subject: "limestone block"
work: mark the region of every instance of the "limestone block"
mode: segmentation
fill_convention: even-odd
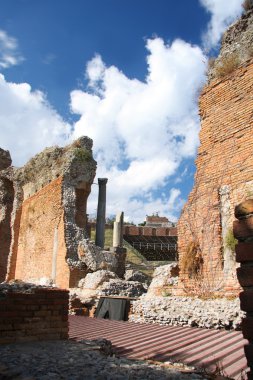
[[[153,279],[148,289],[147,296],[148,297],[163,295],[163,292],[167,292],[170,287],[177,284],[178,277],[179,273],[179,268],[177,263],[174,263],[170,264],[158,267],[154,272],[153,277]]]
[[[142,283],[146,283],[148,280],[148,276],[143,273],[139,271],[135,271],[130,269],[126,271],[125,276],[125,280],[130,281],[137,281]]]
[[[86,289],[98,289],[103,283],[112,279],[118,278],[118,276],[113,272],[112,272],[105,270],[100,270],[93,273],[88,273],[85,278],[80,280],[78,286],[79,288]]]

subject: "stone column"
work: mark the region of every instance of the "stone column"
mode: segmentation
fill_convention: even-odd
[[[98,178],[99,191],[98,196],[97,218],[96,227],[96,237],[95,244],[100,247],[104,249],[104,240],[105,224],[106,204],[106,186],[108,179],[106,178]]]
[[[119,212],[116,217],[116,219],[114,223],[113,234],[113,247],[122,247],[123,245],[123,226],[124,214],[123,212]]]

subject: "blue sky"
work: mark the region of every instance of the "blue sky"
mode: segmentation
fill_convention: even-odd
[[[177,218],[191,188],[195,169],[194,164],[198,143],[199,122],[197,104],[197,96],[205,81],[207,56],[216,53],[222,33],[227,26],[241,14],[241,0],[230,0],[228,8],[227,0],[119,0],[0,0],[0,146],[11,151],[14,165],[22,165],[33,155],[47,146],[58,144],[63,145],[81,135],[88,135],[94,140],[94,155],[98,162],[98,177],[109,177],[107,214],[111,215],[122,209],[128,220],[139,222],[147,215],[157,211],[173,220]],[[97,198],[97,186],[93,185],[88,205],[89,214],[95,213]]]

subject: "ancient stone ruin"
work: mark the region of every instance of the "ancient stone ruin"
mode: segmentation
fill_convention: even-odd
[[[110,252],[102,249],[89,240],[86,231],[87,224],[86,209],[87,201],[96,172],[96,163],[92,156],[92,140],[86,137],[82,137],[64,148],[56,147],[47,148],[41,153],[36,155],[22,168],[11,167],[11,158],[8,151],[0,150],[0,281],[16,279],[36,283],[52,283],[61,288],[69,288],[77,286],[80,279],[84,278],[88,272],[92,272],[103,269],[115,272],[120,276],[124,275],[124,263],[125,255],[115,249]]]
[[[253,86],[253,53],[252,49],[253,35],[253,8],[228,29],[223,38],[220,54],[209,71],[209,82],[203,89],[199,102],[201,122],[200,141],[196,163],[196,170],[194,187],[182,212],[178,225],[178,244],[180,271],[179,294],[193,293],[210,295],[216,292],[223,292],[227,295],[232,294],[238,294],[239,286],[236,276],[236,265],[234,249],[235,241],[232,230],[233,212],[235,205],[253,194],[253,172],[252,161],[253,139],[252,90]]]

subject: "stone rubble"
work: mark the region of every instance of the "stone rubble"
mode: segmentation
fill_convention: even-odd
[[[20,280],[12,280],[9,282],[4,282],[0,283],[0,295],[8,292],[23,293],[33,293],[35,289],[42,288],[50,288],[55,286],[50,285],[50,286],[45,283],[46,284],[40,284],[24,282]]]
[[[111,279],[118,279],[118,276],[113,272],[106,270],[100,270],[95,272],[87,274],[85,278],[81,279],[78,284],[78,287],[74,288],[70,288],[70,310],[74,308],[88,307],[96,305],[98,302],[99,291],[100,291],[104,282],[108,282]]]
[[[133,302],[132,313],[129,317],[129,321],[133,322],[148,323],[157,323],[161,325],[173,325],[197,327],[221,329],[229,329],[240,330],[241,321],[245,314],[245,313],[240,310],[240,305],[239,298],[229,300],[224,298],[204,300],[198,298],[182,297],[155,297],[151,299],[144,295],[138,300]]]
[[[112,295],[119,296],[134,297],[138,297],[147,292],[147,287],[145,284],[135,281],[129,281],[118,279],[110,279],[109,282],[105,282],[102,286],[100,292],[99,290],[99,295],[102,296],[114,296]]]
[[[190,367],[182,365],[169,366],[159,365],[146,361],[129,360],[124,358],[118,358],[114,356],[106,356],[112,354],[110,342],[103,340],[91,342],[85,340],[80,342],[68,341],[52,341],[5,345],[0,347],[0,379],[7,380],[91,380],[132,380],[137,379],[144,380],[161,380],[165,379],[176,380],[198,380],[206,378],[203,374],[197,373]]]
[[[149,281],[149,277],[142,272],[133,270],[134,269],[129,269],[125,271],[125,276],[124,276],[126,281],[137,281],[143,283],[148,283]]]

